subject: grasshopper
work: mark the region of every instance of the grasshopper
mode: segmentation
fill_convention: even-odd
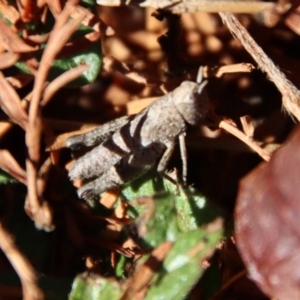
[[[165,171],[176,144],[179,140],[180,151],[183,164],[182,177],[185,184],[187,175],[187,157],[185,141],[185,136],[188,125],[196,125],[205,115],[208,109],[208,98],[204,88],[208,81],[203,79],[203,68],[199,67],[196,82],[185,81],[178,87],[171,92],[163,96],[135,116],[125,116],[107,123],[85,134],[73,136],[67,139],[66,145],[73,150],[83,146],[97,146],[77,160],[69,171],[70,180],[96,178],[80,187],[78,191],[79,198],[90,199],[105,191],[119,186],[141,175],[155,167],[158,172],[166,176]]]

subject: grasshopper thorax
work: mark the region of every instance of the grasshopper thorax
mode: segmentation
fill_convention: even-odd
[[[197,78],[197,82],[188,81],[184,81],[178,88],[173,91],[173,102],[177,109],[180,114],[188,124],[192,125],[196,125],[200,120],[206,113],[208,109],[208,98],[204,88],[208,82],[207,80],[202,81],[202,68],[200,67]]]

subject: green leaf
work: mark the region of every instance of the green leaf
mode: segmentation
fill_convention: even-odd
[[[143,176],[123,186],[120,198],[124,198],[128,201],[130,214],[132,216],[136,215],[135,224],[138,235],[138,244],[149,252],[166,241],[172,241],[173,245],[159,270],[152,279],[151,286],[146,296],[147,300],[162,299],[185,299],[194,285],[198,282],[205,269],[202,263],[213,253],[217,244],[223,236],[223,229],[221,220],[222,212],[219,208],[193,188],[182,189],[159,175],[150,172]],[[116,282],[100,277],[99,281],[87,277],[87,274],[82,277],[76,277],[70,299],[74,300],[91,299],[120,299],[122,291]],[[116,276],[124,280],[125,268],[127,259],[121,256],[115,271]],[[149,254],[144,254],[140,259],[140,264],[147,259]]]
[[[164,194],[154,197],[145,204],[149,208],[144,209],[137,221],[138,225],[138,231],[143,232],[140,236],[145,244],[153,249],[162,243],[166,241],[175,241],[178,235],[181,232],[178,226],[177,218],[177,214],[175,204],[175,197],[166,191]],[[146,231],[142,228],[145,227]]]
[[[143,236],[141,237],[146,245],[154,248],[165,241],[175,241],[178,234],[180,233],[198,229],[202,226],[211,222],[216,218],[223,215],[221,209],[206,198],[194,189],[190,187],[186,189],[175,185],[165,178],[149,173],[124,186],[122,190],[122,195],[127,199],[132,201],[130,203],[140,216],[136,221],[138,225],[138,230],[145,225],[147,230],[143,230]],[[137,203],[131,200],[142,197],[144,197]],[[148,196],[151,198],[144,198]]]
[[[61,59],[56,59],[53,64],[48,76],[48,80],[51,81],[63,73],[84,63],[88,65],[89,69],[83,73],[83,75],[67,85],[70,87],[75,87],[88,84],[94,82],[98,75],[102,64],[102,56],[101,41],[94,41],[88,48],[81,52],[74,53],[72,56]],[[46,21],[46,24],[38,24],[36,23],[26,24],[26,27],[36,31],[36,33],[41,35],[50,32],[54,24],[54,18],[49,14]],[[93,28],[87,26],[81,25],[73,35],[71,39],[80,38],[90,32],[93,32]],[[96,13],[96,2],[92,0],[85,0],[81,2],[86,8]],[[23,62],[19,61],[14,65],[23,72],[31,74],[31,72]],[[46,44],[41,44],[41,51],[33,53],[34,57],[40,62],[42,55],[42,51],[46,48]],[[0,11],[0,17],[10,25],[10,23]]]
[[[18,181],[15,179],[3,170],[0,167],[0,185],[5,185],[11,183],[15,183]]]
[[[94,82],[99,73],[102,62],[101,46],[100,42],[96,42],[87,50],[81,53],[75,55],[69,58],[59,59],[55,59],[53,66],[50,71],[48,80],[52,80],[54,79],[66,71],[70,69],[74,68],[83,63],[88,65],[89,69],[83,73],[83,75],[68,85],[69,87],[75,86],[86,85],[86,84]]]
[[[146,196],[152,196],[158,193],[166,191],[166,187],[164,185],[164,180],[161,176],[157,176],[152,173],[154,172],[147,172],[146,174],[130,182],[123,185],[122,190],[122,194],[126,199],[131,200],[132,200],[139,197]]]
[[[69,296],[69,300],[94,300],[98,299],[105,300],[110,300],[119,299],[122,293],[122,290],[119,284],[115,281],[111,279],[98,276],[94,276],[84,273],[84,274],[77,276],[72,286],[72,290]]]
[[[124,272],[125,270],[126,264],[128,260],[125,256],[121,255],[117,263],[115,270],[115,276],[118,278],[125,278]]]
[[[184,299],[199,279],[205,270],[202,264],[203,260],[210,256],[214,250],[222,235],[222,228],[217,226],[216,230],[207,233],[205,229],[200,229],[184,233],[180,235],[164,261],[161,269],[155,276],[145,299],[149,300],[160,299],[167,299],[177,300]]]
[[[150,300],[155,299],[184,299],[203,274],[205,270],[201,262],[208,258],[214,251],[217,244],[223,236],[223,227],[220,220],[223,214],[222,210],[199,192],[190,187],[185,189],[172,183],[168,180],[159,176],[154,176],[150,173],[124,186],[122,190],[123,195],[140,215],[136,221],[137,229],[142,246],[147,246],[151,249],[155,248],[162,243],[166,241],[172,241],[174,244],[163,263],[162,267],[152,280],[152,284],[147,294],[146,299]]]
[[[178,222],[180,229],[184,232],[191,230],[195,230],[201,226],[212,222],[215,218],[224,215],[220,207],[216,205],[210,200],[195,189],[189,186],[187,189],[180,188],[176,188],[169,180],[165,180],[165,185],[167,190],[171,193],[176,195],[175,200],[175,204],[177,212]]]

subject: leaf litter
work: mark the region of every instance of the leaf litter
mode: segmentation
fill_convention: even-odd
[[[1,195],[0,246],[4,254],[0,259],[0,296],[9,299],[65,299],[69,292],[69,299],[183,299],[187,297],[199,299],[254,299],[279,298],[298,299],[297,272],[297,230],[293,212],[298,208],[294,198],[297,188],[297,156],[296,141],[297,133],[273,155],[274,151],[284,142],[294,126],[292,118],[299,119],[299,63],[296,54],[299,46],[297,5],[293,3],[239,2],[233,9],[231,1],[212,3],[205,1],[164,1],[147,1],[141,6],[107,7],[112,4],[119,6],[119,1],[99,1],[99,7],[92,1],[34,2],[24,1],[17,4],[0,2],[0,32],[1,106],[0,138]],[[105,192],[99,201],[84,201],[78,199],[74,188],[68,178],[66,169],[72,157],[64,148],[66,139],[71,135],[86,132],[88,128],[128,114],[136,114],[163,95],[173,90],[184,80],[193,80],[200,65],[204,65],[204,73],[209,81],[207,89],[211,105],[206,120],[187,133],[188,162],[188,182],[190,186],[184,189],[151,172],[113,191]],[[181,167],[177,149],[167,170],[176,169],[172,176],[177,181],[180,177]],[[22,288],[14,280],[14,270],[20,277]],[[261,290],[255,289],[247,274],[251,276]],[[261,161],[260,157],[267,162],[255,169]],[[105,64],[99,74],[101,62]]]

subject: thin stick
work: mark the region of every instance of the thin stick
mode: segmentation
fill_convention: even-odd
[[[205,77],[213,76],[219,78],[225,74],[234,73],[248,73],[252,72],[255,68],[252,64],[248,63],[237,63],[239,64],[234,64],[221,66],[211,67],[205,66],[203,71]]]
[[[232,124],[228,121],[226,120],[221,120],[219,124],[219,128],[222,128],[236,137],[242,141],[246,144],[261,156],[265,161],[269,161],[271,156],[271,154],[267,151],[262,148],[250,137],[249,137]]]
[[[165,9],[169,10],[174,13],[179,14],[189,12],[203,11],[208,12],[214,12],[216,13],[222,11],[240,13],[257,13],[262,11],[266,9],[272,9],[275,5],[274,3],[266,2],[251,1],[247,1],[239,0],[241,1],[225,0],[212,1],[210,0],[197,0],[199,1],[191,0],[157,0],[135,1],[130,0],[126,1],[116,0],[99,0],[96,2],[100,5],[107,6],[138,5],[141,7],[152,7],[156,9]]]
[[[247,51],[253,58],[264,72],[266,72],[270,80],[273,81],[282,95],[282,101],[283,105],[287,112],[296,117],[300,122],[300,92],[285,76],[275,65],[272,60],[268,57],[262,49],[253,39],[245,28],[237,19],[232,13],[227,13],[219,12],[220,15],[223,21],[227,26],[234,36],[239,39],[242,44]]]
[[[236,274],[232,277],[223,285],[222,286],[218,292],[213,296],[211,300],[218,299],[222,292],[223,292],[228,289],[240,279],[247,275],[247,270],[245,269]]]

